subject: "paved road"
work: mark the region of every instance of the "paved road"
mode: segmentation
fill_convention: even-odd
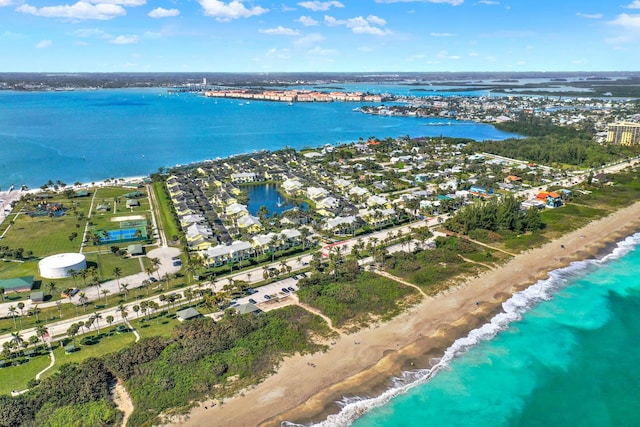
[[[406,235],[413,228],[424,226],[434,227],[439,224],[439,217],[445,218],[449,215],[444,214],[437,217],[429,218],[389,229],[381,230],[359,238],[354,238],[332,245],[342,247],[342,254],[349,254],[354,245],[360,241],[367,243],[374,239],[381,242],[394,235],[400,230]],[[288,278],[261,287],[256,294],[241,298],[236,302],[240,304],[245,303],[251,298],[259,304],[265,301],[264,295],[285,296],[281,288],[290,286],[297,290],[297,280]],[[235,280],[242,280],[252,284],[263,280],[263,267],[259,267],[237,274],[232,274],[213,282],[204,283],[204,287],[209,287],[216,292],[221,290],[228,282],[227,277],[231,277]],[[177,271],[180,267],[174,267],[170,258],[179,254],[179,250],[175,248],[162,247],[149,252],[148,257],[156,257],[161,258],[160,275]],[[51,336],[64,335],[70,325],[81,320],[85,320],[91,315],[87,315],[65,320],[47,325]],[[590,172],[586,171],[580,175],[546,184],[542,188],[551,185],[570,187],[584,181]],[[610,165],[598,169],[604,173],[612,173],[620,170],[630,165],[637,165],[640,161],[640,157]],[[296,257],[285,260],[294,272],[307,267],[312,257],[309,253],[301,257],[299,262]],[[142,281],[148,278],[143,272],[135,275],[120,279],[121,282],[129,283],[131,289],[140,286]],[[114,316],[115,324],[123,321],[116,308],[101,312],[103,319],[100,325],[106,325],[104,319],[108,315]],[[529,198],[534,198],[539,191],[538,187],[522,191],[516,194]],[[119,292],[116,280],[104,284],[103,289],[110,289],[113,294]],[[0,316],[8,312],[8,307],[16,303],[0,304]],[[405,249],[402,245],[396,244],[387,248],[390,253]],[[21,331],[25,340],[35,333],[33,329]],[[11,338],[10,333],[0,337],[0,345]],[[323,255],[327,257],[329,250],[329,245],[319,249]],[[93,299],[98,297],[97,293],[89,292],[87,296]],[[270,267],[280,268],[280,261],[270,264]],[[42,307],[56,304],[52,302],[38,305]],[[157,296],[148,299],[160,303]],[[197,289],[197,285],[192,285],[191,289]],[[129,318],[133,318],[133,313],[129,312]],[[366,259],[360,263],[372,262]],[[73,301],[78,302],[76,296]],[[220,314],[213,313],[213,317]],[[413,240],[413,244],[419,243]]]

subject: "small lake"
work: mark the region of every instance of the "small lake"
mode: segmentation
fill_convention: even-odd
[[[259,184],[242,188],[248,192],[248,209],[251,214],[257,216],[257,213],[261,206],[266,206],[270,216],[276,213],[281,213],[294,207],[292,201],[282,196],[277,190],[277,185],[273,184]],[[307,203],[302,203],[299,208],[307,211],[308,207]]]

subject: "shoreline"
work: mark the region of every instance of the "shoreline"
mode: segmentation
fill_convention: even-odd
[[[514,294],[548,277],[550,272],[567,266],[574,261],[597,258],[609,253],[616,243],[640,230],[640,201],[550,242],[539,248],[529,250],[516,256],[498,268],[470,278],[439,295],[428,298],[391,320],[340,338],[327,352],[302,356],[298,354],[285,359],[275,374],[248,390],[213,407],[205,408],[206,403],[200,404],[190,411],[189,418],[175,418],[167,425],[196,426],[226,425],[249,426],[280,426],[283,421],[306,424],[323,421],[330,415],[338,413],[341,407],[337,402],[348,396],[374,397],[389,389],[392,378],[400,377],[402,373],[431,367],[433,359],[439,359],[455,340],[465,336],[472,330],[488,322],[496,314],[503,312],[502,304]],[[318,368],[308,367],[312,361]],[[481,301],[477,307],[474,301]]]

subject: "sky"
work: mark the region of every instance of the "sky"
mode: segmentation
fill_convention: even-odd
[[[379,72],[536,71],[640,71],[640,0],[270,0],[0,0],[0,72],[332,72]]]

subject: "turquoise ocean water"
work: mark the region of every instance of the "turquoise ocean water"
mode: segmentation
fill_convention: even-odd
[[[504,312],[452,345],[442,359],[432,361],[432,369],[409,372],[393,380],[388,390],[380,396],[366,398],[350,397],[342,399],[342,412],[331,417],[317,426],[389,427],[431,426],[435,427],[472,426],[639,426],[640,422],[640,268],[640,232],[619,243],[612,253],[599,260],[575,261],[571,266],[551,273],[550,277],[515,295],[503,304]]]
[[[189,93],[168,94],[166,89],[124,89],[68,92],[22,92],[0,91],[0,188],[7,189],[10,184],[38,187],[50,180],[61,180],[69,184],[77,181],[86,182],[108,178],[147,175],[163,167],[194,162],[264,149],[315,147],[328,143],[351,142],[370,137],[425,136],[443,136],[474,138],[478,140],[503,139],[511,135],[497,130],[490,125],[446,120],[372,116],[353,111],[360,103],[314,103],[289,106],[285,103],[212,99]],[[409,91],[411,87],[394,87],[399,94]],[[393,86],[380,86],[380,91],[389,91]]]

